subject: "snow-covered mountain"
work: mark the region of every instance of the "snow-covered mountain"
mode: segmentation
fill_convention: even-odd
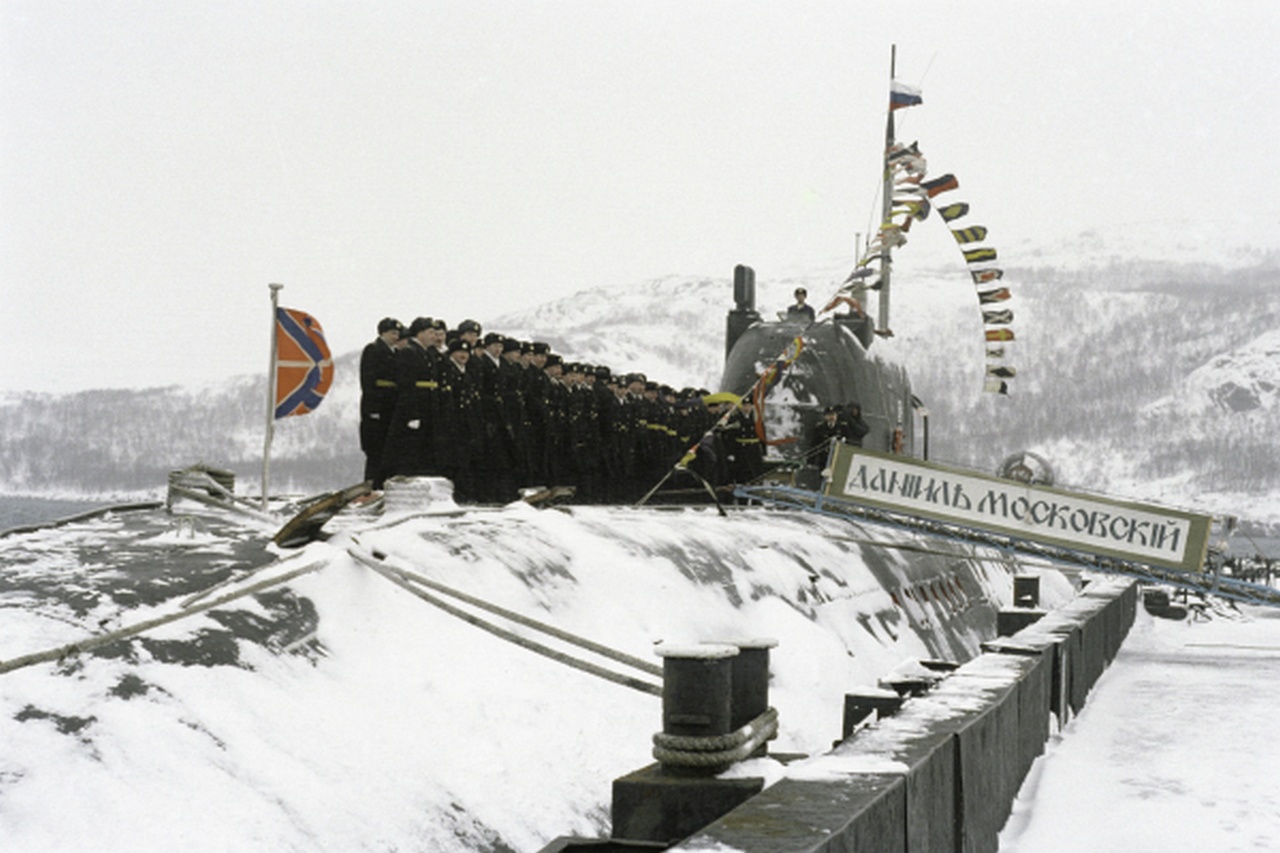
[[[1054,246],[1017,246],[1002,252],[1017,340],[1008,344],[1004,362],[1018,369],[1008,397],[983,393],[984,330],[973,288],[955,247],[911,246],[900,251],[895,267],[893,338],[875,343],[882,356],[903,362],[930,414],[930,454],[937,460],[990,471],[1009,453],[1031,449],[1050,459],[1063,485],[1253,516],[1280,502],[1280,463],[1272,449],[1280,424],[1280,299],[1280,254],[1260,235],[1252,245],[1239,223],[1221,223],[1222,237],[1171,238],[1177,227],[1157,221],[1116,231],[1086,232]],[[199,460],[231,468],[248,480],[256,479],[261,464],[264,381],[248,375],[212,387],[85,392],[67,395],[11,394],[0,398],[0,486],[17,492],[106,493],[157,490],[169,469]],[[592,288],[528,311],[481,319],[486,328],[548,342],[567,357],[645,374],[668,385],[716,388],[724,355],[725,316],[732,303],[731,270],[714,277],[670,276],[626,285]],[[279,422],[273,449],[273,483],[304,493],[336,487],[359,479],[357,352],[339,357],[335,385],[317,414]],[[790,303],[794,287],[803,284],[819,307],[849,271],[849,262],[837,259],[817,269],[757,270],[757,306],[767,318]]]
[[[1223,414],[1267,421],[1280,403],[1280,328],[1263,334],[1239,347],[1215,357],[1186,376],[1173,395],[1155,402],[1147,408],[1152,413],[1180,406],[1202,414]]]

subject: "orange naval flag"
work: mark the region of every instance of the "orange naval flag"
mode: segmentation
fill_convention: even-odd
[[[332,383],[334,366],[321,326],[315,318],[303,311],[277,307],[276,312],[276,389],[274,419],[310,413],[319,406]]]

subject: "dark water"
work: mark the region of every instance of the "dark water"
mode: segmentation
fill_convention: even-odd
[[[109,505],[108,501],[88,501],[6,496],[0,495],[0,533],[18,526],[48,522],[89,511],[97,507]]]
[[[1230,542],[1230,553],[1243,556],[1261,556],[1273,559],[1280,559],[1280,537],[1264,535],[1243,535],[1237,534]]]
[[[1245,521],[1238,526],[1229,540],[1229,552],[1234,555],[1251,557],[1259,556],[1280,560],[1280,524],[1261,524]]]

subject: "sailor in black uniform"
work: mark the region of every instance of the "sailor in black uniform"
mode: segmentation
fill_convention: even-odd
[[[578,363],[573,363],[566,368],[568,393],[568,413],[567,422],[570,470],[576,490],[576,500],[581,503],[594,503],[600,500],[600,487],[602,447],[596,396],[592,386],[586,381],[589,374],[594,381],[594,367]]]
[[[750,399],[744,398],[738,408],[730,418],[725,429],[725,437],[728,448],[728,475],[731,482],[737,484],[750,483],[765,472],[765,449],[756,432],[756,417],[754,405]]]
[[[527,472],[526,485],[551,486],[547,464],[547,445],[550,414],[548,407],[551,381],[544,369],[550,354],[549,343],[536,341],[531,343],[524,395],[526,424]]]
[[[795,303],[787,308],[786,315],[786,320],[802,320],[810,323],[814,322],[816,315],[813,307],[807,304],[807,288],[799,287],[794,290]]]
[[[821,469],[827,461],[831,441],[854,442],[853,433],[848,422],[842,418],[841,407],[832,405],[825,408],[822,420],[815,425],[807,438],[804,455],[805,466]]]
[[[382,489],[385,480],[384,459],[385,446],[397,397],[395,377],[395,353],[406,333],[404,326],[396,319],[388,317],[377,323],[378,337],[363,348],[360,363],[360,378],[361,390],[359,435],[361,448],[366,457],[364,479],[372,484],[373,489]]]
[[[448,344],[448,355],[437,376],[438,390],[436,395],[435,422],[436,457],[442,474],[453,481],[455,498],[460,502],[481,501],[478,464],[483,452],[483,420],[477,371],[468,368],[472,352],[470,344],[461,338],[456,338]]]
[[[408,328],[408,342],[396,355],[396,376],[397,398],[384,456],[388,475],[425,476],[439,473],[435,452],[434,431],[434,413],[437,388],[437,369],[429,349],[433,336],[432,319],[419,316]]]
[[[857,402],[852,402],[846,406],[847,411],[841,415],[841,421],[847,426],[849,434],[848,442],[855,446],[862,446],[863,439],[870,431],[870,427],[863,418],[861,405]]]
[[[511,421],[513,403],[518,406],[518,399],[507,400],[517,394],[518,388],[512,386],[509,370],[520,371],[514,365],[503,360],[503,354],[507,349],[507,337],[495,332],[484,335],[482,347],[473,351],[467,370],[476,373],[475,381],[480,395],[483,426],[483,453],[478,461],[478,500],[494,503],[507,503],[517,498],[517,459],[514,427]],[[514,346],[518,353],[519,344]]]
[[[499,440],[509,448],[510,463],[509,469],[500,473],[496,486],[496,497],[501,503],[513,500],[518,496],[518,486],[529,485],[528,464],[528,421],[525,408],[526,369],[522,362],[522,342],[512,338],[504,338],[498,374],[497,388],[500,412]]]
[[[555,486],[564,486],[573,484],[573,475],[570,458],[571,454],[569,428],[569,391],[564,379],[564,362],[562,356],[551,352],[545,360],[543,373],[546,378],[543,388],[546,418],[543,454],[548,485]]]

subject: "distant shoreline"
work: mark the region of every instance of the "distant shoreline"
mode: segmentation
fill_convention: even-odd
[[[107,498],[89,498],[83,497],[71,498],[25,495],[0,495],[0,532],[26,525],[48,523],[98,507],[111,505],[120,501]]]

